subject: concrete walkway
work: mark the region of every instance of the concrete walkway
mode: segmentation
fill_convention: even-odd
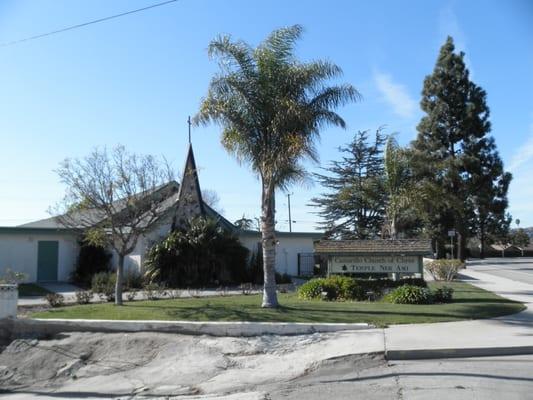
[[[211,296],[234,295],[239,295],[243,293],[242,289],[237,289],[233,288],[228,290],[210,289],[201,290],[193,289],[187,289],[171,290],[175,293],[172,295],[176,298],[205,297]],[[65,303],[76,303],[75,291],[83,290],[69,283],[56,283],[42,284],[40,283],[39,285],[53,292],[62,294],[65,298]],[[47,305],[48,303],[44,297],[32,296],[22,297],[18,299],[18,306],[30,306]],[[139,290],[136,295],[135,300],[144,300],[148,298],[143,291]],[[91,301],[96,303],[97,302],[103,302],[98,295],[94,294]],[[253,289],[248,292],[254,294],[261,293],[261,289],[255,288]],[[124,301],[127,301],[128,292],[124,292],[123,297]],[[170,298],[168,295],[163,298]]]
[[[386,352],[390,359],[447,357],[454,356],[461,357],[483,355],[533,354],[533,285],[475,271],[467,269],[461,272],[461,279],[473,285],[491,291],[505,298],[522,302],[527,306],[526,310],[517,314],[491,319],[456,322],[408,325],[395,325],[384,330]]]
[[[49,283],[39,283],[38,285],[51,292],[62,294],[69,301],[75,302],[75,292],[82,289],[74,285],[66,282],[51,282]],[[18,305],[22,306],[44,305],[48,303],[45,298],[41,296],[27,296],[25,297],[19,297],[18,301]]]

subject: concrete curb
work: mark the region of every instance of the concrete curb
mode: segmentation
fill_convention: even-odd
[[[135,332],[148,331],[195,335],[228,336],[256,336],[268,334],[283,335],[294,335],[324,332],[350,331],[372,329],[371,325],[364,323],[286,323],[264,322],[223,322],[167,321],[95,320],[67,319],[18,319],[14,321],[13,337],[36,336],[40,337],[53,335],[62,332],[82,331],[91,332]]]
[[[400,350],[389,350],[385,351],[385,358],[388,360],[411,360],[434,359],[457,358],[484,357],[527,355],[533,354],[533,346],[513,346],[509,347],[502,347],[470,348],[461,348],[455,349],[451,348],[435,349],[422,349]]]

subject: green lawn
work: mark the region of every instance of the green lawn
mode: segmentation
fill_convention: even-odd
[[[46,295],[51,292],[42,287],[32,283],[24,283],[18,285],[19,296],[21,297],[26,296],[46,296]]]
[[[30,314],[36,318],[105,319],[128,320],[179,320],[202,321],[266,321],[289,322],[330,322],[347,323],[366,322],[381,326],[392,324],[417,323],[464,320],[494,317],[519,312],[525,308],[523,304],[511,301],[465,283],[455,282],[446,284],[455,288],[453,303],[429,305],[400,305],[381,302],[335,302],[299,300],[295,294],[280,294],[279,299],[281,305],[280,309],[264,309],[260,307],[261,299],[259,295],[200,298],[129,302],[120,308],[109,303],[71,306]],[[440,283],[431,283],[430,287],[436,287]]]

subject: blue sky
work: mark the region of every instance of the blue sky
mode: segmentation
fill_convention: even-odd
[[[273,29],[297,23],[304,26],[305,34],[296,51],[302,60],[322,58],[331,60],[343,68],[345,81],[357,86],[364,100],[338,110],[348,124],[347,130],[332,128],[323,130],[319,149],[322,167],[338,156],[337,147],[349,141],[355,132],[385,126],[388,133],[397,132],[399,141],[405,145],[416,136],[415,128],[421,116],[419,101],[424,77],[432,71],[440,47],[448,34],[455,38],[457,46],[466,53],[473,80],[487,91],[494,136],[506,167],[514,176],[509,195],[511,214],[526,226],[533,224],[533,2],[526,0],[492,1],[291,1],[183,0],[172,4],[88,27],[0,49],[0,226],[16,225],[49,216],[46,209],[61,199],[64,189],[53,171],[65,157],[83,157],[95,146],[112,147],[120,143],[133,152],[163,155],[179,170],[184,162],[187,139],[186,116],[195,114],[217,65],[207,57],[206,46],[219,33],[228,33],[255,45]],[[157,0],[2,0],[0,4],[0,44],[155,3]],[[202,188],[217,191],[225,215],[230,219],[259,216],[260,185],[251,172],[224,152],[219,141],[219,126],[193,129],[193,141]],[[318,219],[308,201],[322,189],[317,184],[307,187],[293,187],[291,200],[294,231],[314,231]],[[278,230],[288,230],[285,193],[279,193],[277,203]],[[321,165],[309,164],[310,171],[317,170]]]

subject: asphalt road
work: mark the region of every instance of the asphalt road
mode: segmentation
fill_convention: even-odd
[[[533,258],[529,257],[522,258],[490,258],[482,260],[476,260],[468,261],[467,268],[477,271],[505,278],[524,283],[533,284]]]
[[[309,400],[330,399],[342,400],[347,399],[387,400],[392,399],[414,400],[443,399],[525,400],[533,398],[533,356],[515,356],[513,357],[495,357],[460,359],[423,360],[395,362],[387,362],[378,358],[349,358],[332,361],[276,390],[272,390],[266,398],[274,400],[303,399]]]

